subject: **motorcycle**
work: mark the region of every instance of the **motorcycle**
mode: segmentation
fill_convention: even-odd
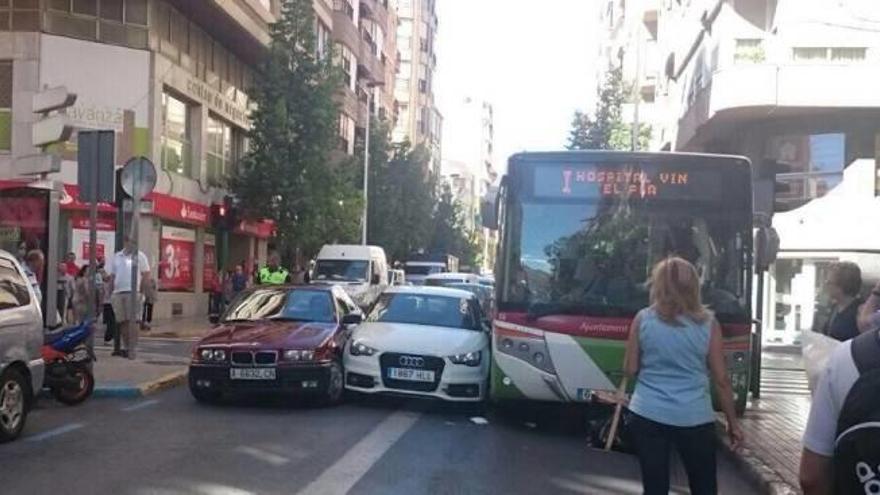
[[[93,325],[91,321],[85,321],[75,326],[68,328],[48,337],[48,342],[42,346],[41,352],[45,365],[44,387],[49,389],[56,400],[67,405],[76,405],[86,400],[93,393],[95,381],[91,368],[91,363],[97,359],[92,350],[88,347],[86,342],[93,330]]]

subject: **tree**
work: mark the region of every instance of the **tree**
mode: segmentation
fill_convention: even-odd
[[[625,89],[622,79],[622,73],[620,68],[614,68],[606,73],[605,80],[599,89],[597,106],[593,118],[581,111],[576,111],[573,119],[567,147],[570,150],[627,150],[631,149],[632,126],[622,122],[622,106],[624,102],[633,99]],[[646,149],[649,145],[651,134],[651,126],[640,124],[639,149]]]
[[[283,0],[279,20],[271,26],[271,43],[251,94],[256,105],[250,116],[253,125],[250,135],[250,149],[243,159],[238,174],[231,179],[230,188],[240,199],[248,215],[269,218],[277,222],[277,246],[289,259],[297,248],[308,254],[315,253],[324,242],[348,242],[357,240],[359,212],[362,204],[351,176],[353,172],[345,167],[330,167],[330,151],[336,147],[339,109],[335,97],[342,86],[341,71],[332,64],[331,57],[317,54],[314,27],[314,12],[311,0]]]
[[[461,265],[474,267],[479,260],[479,251],[476,238],[466,228],[464,222],[461,203],[453,197],[451,188],[448,184],[444,184],[441,189],[433,218],[433,231],[429,247],[431,251],[450,254],[457,256]]]
[[[391,144],[389,125],[383,121],[371,125],[368,218],[368,242],[385,248],[390,259],[404,261],[414,252],[427,247],[431,231],[432,217],[436,200],[433,177],[426,173],[429,157],[423,146],[412,147],[409,142]]]

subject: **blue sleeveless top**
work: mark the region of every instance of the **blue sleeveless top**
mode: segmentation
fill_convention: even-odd
[[[704,323],[697,323],[686,317],[679,317],[677,326],[664,322],[652,307],[640,312],[639,338],[640,350],[640,366],[634,391],[630,404],[630,410],[640,416],[659,423],[681,427],[691,427],[713,422],[715,418],[711,402],[708,357],[712,323],[710,318]]]

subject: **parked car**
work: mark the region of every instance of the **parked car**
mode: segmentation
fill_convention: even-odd
[[[340,285],[364,311],[368,310],[379,296],[389,285],[388,275],[387,271],[389,267],[384,249],[377,246],[351,245],[334,245],[324,245],[316,258],[316,263],[311,280],[313,284],[332,285]]]
[[[482,284],[464,283],[454,283],[444,286],[450,288],[464,290],[474,294],[478,298],[483,315],[487,319],[491,318],[494,312],[494,292],[493,288]]]
[[[215,330],[195,345],[189,372],[189,388],[195,399],[202,402],[217,402],[224,394],[239,392],[268,392],[285,394],[318,396],[330,405],[339,402],[343,394],[342,354],[354,326],[362,321],[362,312],[341,288],[334,286],[259,286],[243,293],[232,302]]]
[[[449,273],[441,273],[429,275],[425,278],[424,283],[425,286],[433,286],[438,287],[447,286],[451,284],[462,283],[475,284],[479,283],[479,278],[477,275],[470,273],[451,272]]]
[[[43,343],[43,327],[40,303],[21,266],[10,253],[0,250],[0,443],[10,441],[18,437],[24,428],[28,413],[43,385],[45,367],[41,354],[41,347]]]
[[[370,394],[390,393],[432,397],[449,401],[480,402],[486,397],[490,362],[490,343],[488,329],[483,323],[476,296],[469,292],[447,288],[406,286],[389,289],[380,297],[366,321],[355,330],[345,352],[346,388],[351,391]]]
[[[480,276],[478,279],[478,283],[481,285],[487,286],[493,288],[494,288],[495,284],[495,282],[494,277],[486,276]]]

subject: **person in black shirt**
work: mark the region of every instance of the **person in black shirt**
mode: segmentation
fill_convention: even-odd
[[[855,337],[859,334],[857,321],[861,302],[858,296],[861,289],[862,281],[860,268],[853,262],[839,262],[832,265],[828,278],[825,285],[827,293],[833,305],[831,316],[825,326],[823,333],[839,341],[845,341]]]

